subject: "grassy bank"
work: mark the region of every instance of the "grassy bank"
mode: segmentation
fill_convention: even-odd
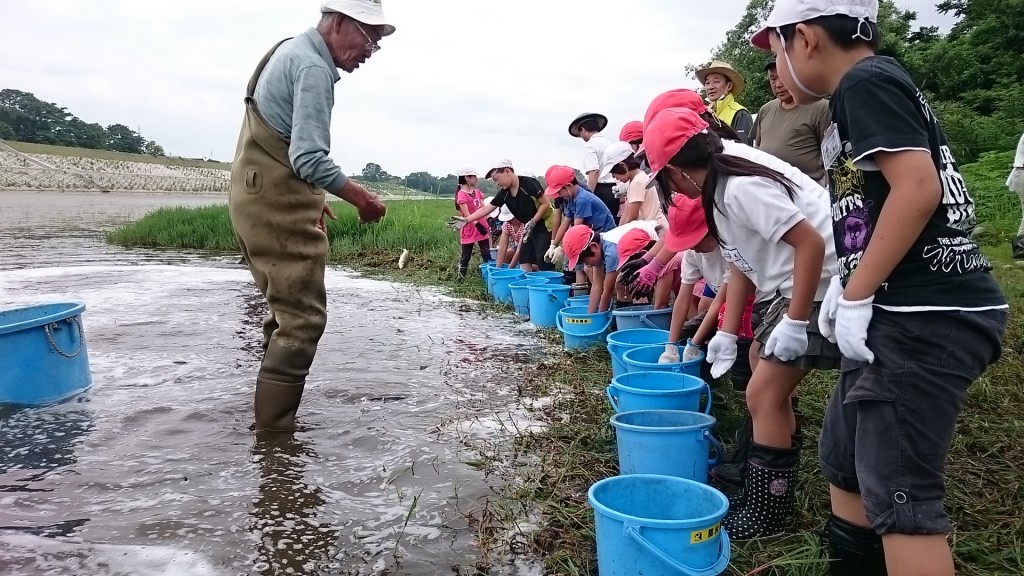
[[[231,164],[223,162],[168,156],[161,157],[113,151],[30,143],[14,141],[4,141],[12,148],[24,154],[41,154],[72,157],[91,158],[101,160],[148,163],[175,166],[229,170]]]
[[[507,556],[528,551],[544,558],[549,575],[588,575],[596,572],[592,515],[586,503],[586,490],[594,481],[617,473],[613,435],[606,421],[611,414],[603,393],[610,374],[608,355],[602,350],[569,355],[552,346],[539,365],[516,383],[526,405],[539,398],[536,417],[548,424],[544,430],[520,433],[511,445],[493,446],[480,458],[488,472],[505,478],[505,492],[476,511],[474,524],[486,554],[480,568],[499,565]],[[1024,447],[1018,439],[1024,431],[1024,320],[1014,313],[1004,344],[1003,359],[973,386],[959,426],[947,470],[949,496],[947,503],[954,524],[952,538],[960,575],[969,576],[1024,574],[1024,524],[1019,511],[1024,509]],[[360,226],[352,210],[338,204],[339,221],[330,223],[331,262],[348,265],[378,276],[445,287],[462,296],[483,297],[479,279],[460,284],[455,281],[456,238],[442,223],[452,213],[450,201],[392,201],[386,221],[372,226]],[[777,539],[734,545],[730,574],[780,574],[808,576],[826,573],[815,532],[827,515],[827,490],[818,468],[816,444],[810,439],[804,449],[798,515],[792,535]],[[1024,269],[1010,262],[1007,239],[1015,232],[1020,213],[1016,198],[1002,186],[1010,159],[1009,154],[989,156],[963,170],[978,206],[986,249],[996,264],[995,273],[1015,311],[1024,306]],[[109,234],[109,241],[126,246],[154,246],[232,251],[235,246],[225,207],[161,210]],[[805,434],[812,440],[819,433],[826,400],[835,379],[835,373],[814,373],[801,387],[801,407],[805,414]],[[719,392],[727,407],[717,414],[727,429],[735,421],[735,399],[727,389]],[[396,269],[401,249],[409,249],[413,257],[405,271]],[[539,514],[538,530],[519,530],[523,520]],[[547,333],[543,337],[558,345],[558,335]]]

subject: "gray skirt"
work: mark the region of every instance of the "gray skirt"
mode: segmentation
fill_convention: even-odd
[[[754,330],[754,339],[761,344],[760,359],[769,358],[776,362],[804,370],[831,370],[839,368],[842,356],[837,344],[832,343],[822,336],[818,327],[818,317],[820,310],[821,302],[813,302],[807,330],[808,346],[805,354],[791,361],[783,361],[772,355],[764,354],[763,346],[776,326],[782,321],[783,317],[788,311],[790,299],[778,295],[768,307],[763,316],[761,323]]]

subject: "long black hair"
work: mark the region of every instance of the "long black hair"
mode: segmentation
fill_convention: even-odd
[[[706,175],[701,191],[701,199],[709,234],[721,245],[722,243],[714,215],[715,210],[722,211],[717,202],[717,190],[719,183],[724,183],[729,177],[762,177],[775,181],[783,187],[791,199],[795,197],[796,185],[785,176],[773,169],[741,157],[725,154],[722,139],[713,132],[695,134],[671,160],[667,163],[679,169],[694,168],[706,168]],[[663,169],[657,176],[661,200],[665,205],[672,202],[672,192]]]
[[[723,122],[709,110],[707,110],[699,115],[709,124],[709,130],[713,132],[724,140],[743,142],[738,134],[727,124]]]

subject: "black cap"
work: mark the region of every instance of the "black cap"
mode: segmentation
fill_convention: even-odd
[[[777,57],[773,54],[770,59],[766,64],[764,67],[765,72],[769,71],[777,66],[776,58]]]

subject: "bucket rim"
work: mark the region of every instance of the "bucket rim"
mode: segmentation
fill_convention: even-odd
[[[530,290],[559,291],[571,291],[571,286],[560,284],[541,283],[537,283],[529,286]]]
[[[664,344],[657,344],[653,345],[648,345],[638,346],[624,352],[622,356],[624,362],[630,365],[637,366],[658,366],[663,368],[674,366],[686,366],[694,363],[703,362],[705,357],[703,353],[696,358],[686,361],[680,360],[679,362],[662,364],[658,362],[649,362],[632,359],[628,357],[636,351],[648,348],[659,348],[664,349]]]
[[[727,515],[729,505],[728,498],[720,491],[711,486],[686,478],[666,476],[651,474],[629,474],[609,477],[594,483],[588,490],[588,501],[593,509],[610,518],[624,523],[639,524],[646,527],[657,528],[679,528],[710,525],[719,521]],[[642,480],[654,480],[682,485],[686,484],[697,487],[701,491],[718,501],[720,510],[712,514],[698,518],[664,520],[664,519],[643,518],[622,513],[610,508],[595,497],[595,493],[610,484],[630,482],[629,479]]]
[[[614,388],[634,394],[649,396],[662,395],[672,392],[691,392],[699,390],[703,390],[706,384],[704,380],[698,377],[680,372],[654,371],[641,371],[622,374],[613,378],[610,385]],[[681,378],[685,381],[697,383],[693,387],[683,388],[672,390],[655,390],[636,388],[628,386],[619,382],[620,379],[625,379],[642,374],[655,374],[661,377],[670,376],[674,378]]]
[[[607,340],[609,344],[624,345],[632,345],[635,347],[639,347],[659,345],[663,345],[669,343],[668,338],[670,334],[670,330],[665,330],[650,328],[629,328],[631,329],[618,330],[609,334]],[[630,333],[635,333],[638,332],[656,332],[663,333],[667,336],[665,342],[652,344],[637,344],[625,342],[613,341],[616,335],[620,335]]]
[[[651,433],[667,433],[686,432],[709,429],[717,422],[716,418],[707,414],[701,412],[682,410],[633,410],[635,411],[621,412],[612,415],[609,419],[610,425],[618,430]],[[705,423],[682,426],[660,426],[656,427],[648,426],[640,426],[619,421],[621,418],[638,413],[669,413],[673,414],[684,413],[696,415]]]
[[[672,306],[660,309],[654,309],[653,305],[636,305],[614,311],[617,316],[636,316],[654,314],[672,313]]]
[[[41,308],[47,308],[57,306],[65,306],[65,309],[42,316],[11,324],[0,325],[0,334],[6,334],[40,326],[81,315],[87,307],[84,302],[69,301],[38,302],[27,306],[21,306],[10,308],[0,309],[0,314],[17,311],[26,311]]]

